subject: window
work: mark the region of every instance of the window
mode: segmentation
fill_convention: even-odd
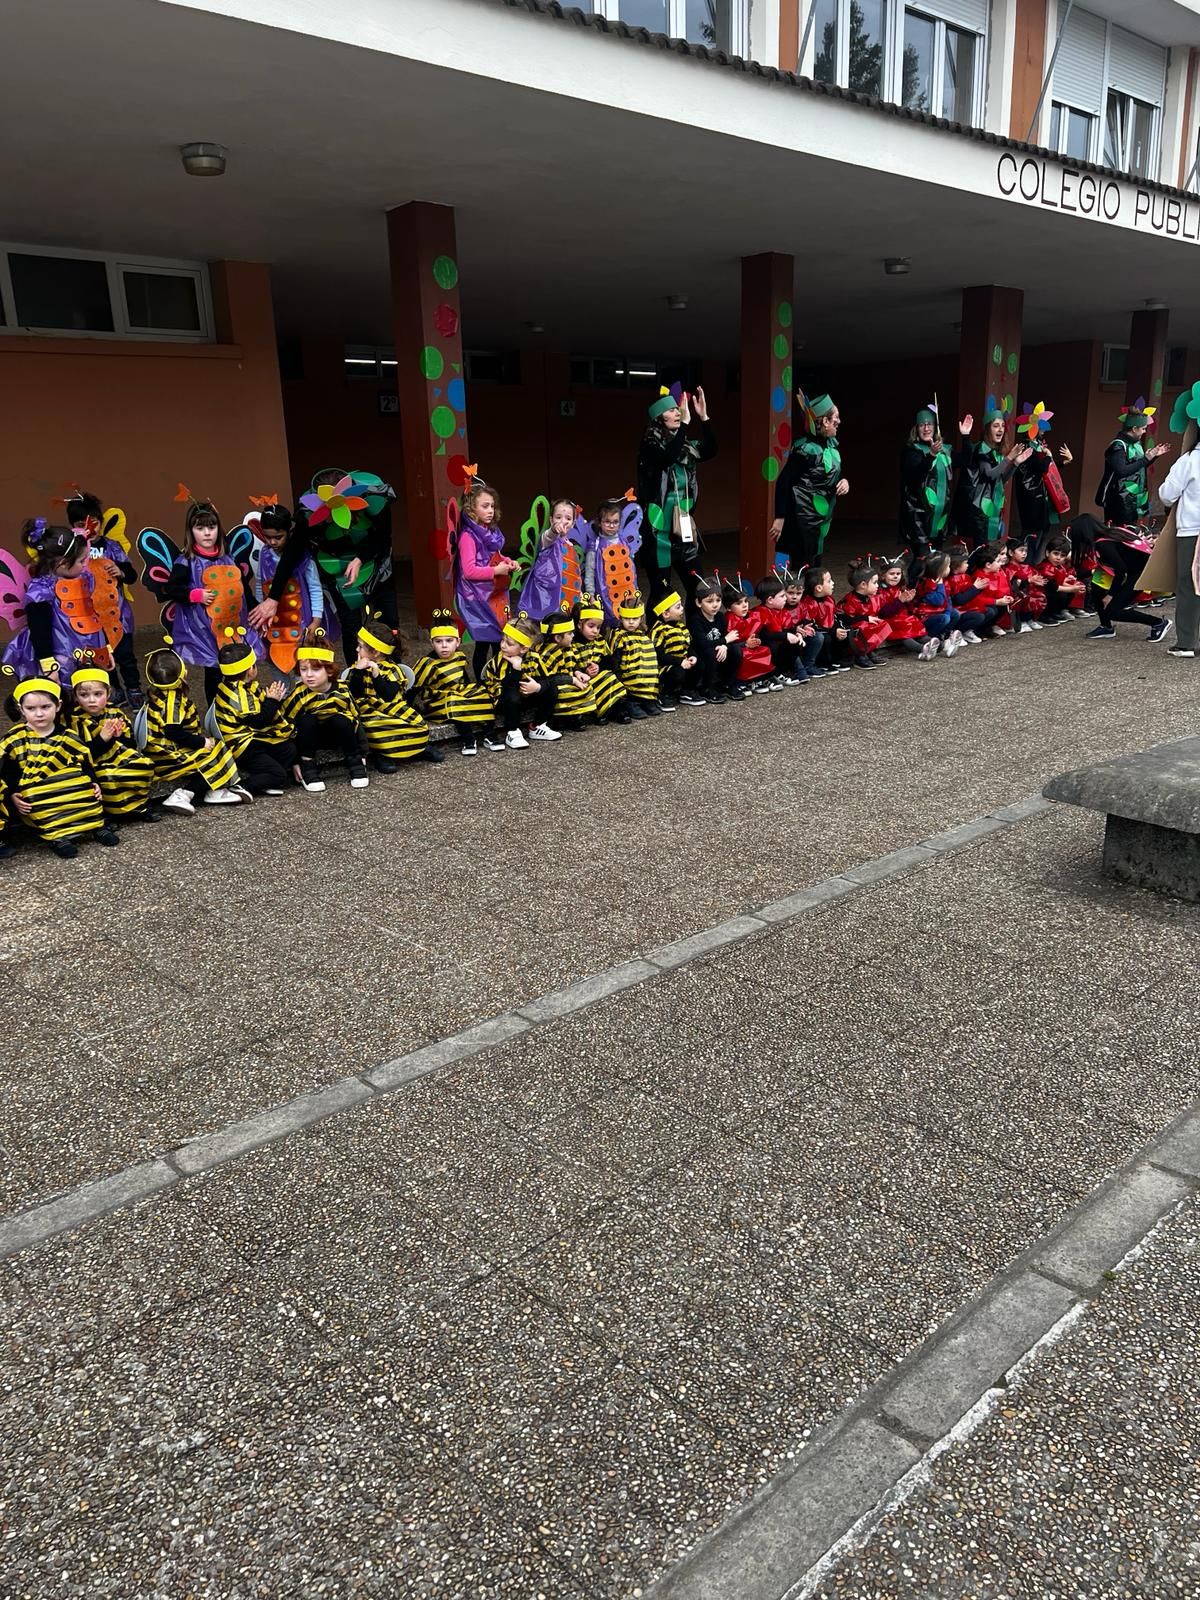
[[[398,365],[393,348],[364,345],[349,345],[344,348],[343,369],[345,379],[395,385]],[[463,359],[463,377],[472,382],[519,384],[521,380],[521,364],[519,351],[466,350]]]
[[[1128,367],[1129,347],[1124,345],[1105,345],[1103,351],[1102,374],[1101,380],[1103,384],[1124,385],[1127,379]]]
[[[596,13],[625,24],[740,56],[747,55],[749,46],[749,15],[751,0],[592,0],[592,7]]]
[[[1088,161],[1092,159],[1093,142],[1098,119],[1076,109],[1056,102],[1052,106],[1049,148],[1058,154],[1077,161]]]
[[[697,364],[674,360],[649,358],[571,356],[570,361],[570,381],[573,386],[615,389],[640,389],[653,390],[679,382],[687,389],[693,390],[700,384],[700,369]]]
[[[1052,81],[1049,144],[1054,151],[1073,160],[1098,162],[1134,177],[1153,178],[1158,174],[1161,119],[1165,95],[1167,51],[1162,47],[1092,13],[1060,0],[1057,50]]]
[[[817,81],[840,84],[854,91],[969,125],[977,122],[982,88],[983,37],[987,18],[987,0],[931,0],[928,8],[894,10],[890,0],[813,0],[811,43],[805,51],[811,73]]]
[[[1134,177],[1151,177],[1152,151],[1156,117],[1156,108],[1110,88],[1107,99],[1104,147],[1104,164]]]
[[[0,324],[13,329],[70,336],[207,340],[213,337],[207,270],[203,265],[14,244],[0,247]]]

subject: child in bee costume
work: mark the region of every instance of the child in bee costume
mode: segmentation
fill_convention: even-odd
[[[413,669],[413,691],[431,723],[450,720],[449,702],[452,696],[473,687],[466,657],[461,647],[461,633],[452,613],[447,610],[436,610],[430,628],[430,653],[418,659]]]
[[[429,725],[406,698],[407,686],[395,657],[402,644],[401,635],[379,614],[369,615],[359,627],[355,663],[341,676],[349,686],[376,770],[383,774],[395,773],[399,763],[416,759],[437,762],[444,760],[440,751],[429,744]]]
[[[113,705],[110,672],[91,663],[84,652],[79,652],[80,663],[70,676],[73,704],[69,714],[69,729],[88,750],[101,796],[101,803],[107,822],[131,819],[150,820],[160,814],[150,806],[150,793],[156,779],[152,761],[138,749],[130,716]]]
[[[264,691],[257,681],[259,662],[242,629],[226,629],[227,639],[218,652],[219,683],[210,713],[213,726],[237,763],[241,786],[252,795],[280,796],[298,776],[298,753],[291,721],[280,704],[288,693],[286,683],[279,678]]]
[[[477,740],[482,730],[485,749],[497,751],[529,748],[522,726],[530,727],[529,738],[539,742],[556,742],[563,736],[548,723],[556,705],[558,685],[555,675],[546,665],[536,647],[540,634],[539,625],[522,612],[504,624],[497,654],[484,665],[479,683],[450,698],[450,715],[463,737],[463,755],[477,755]]]
[[[598,708],[591,677],[579,661],[575,640],[576,628],[573,605],[563,602],[558,613],[545,623],[547,634],[538,651],[544,665],[555,677],[558,685],[554,721],[569,727],[579,727],[598,718]]]
[[[86,746],[66,727],[62,712],[62,692],[56,680],[45,676],[22,677],[9,665],[0,669],[10,690],[5,708],[15,725],[0,740],[0,787],[8,817],[6,844],[12,846],[8,829],[18,820],[62,858],[77,856],[79,841],[92,837],[103,845],[119,844],[118,832],[105,822],[91,759]]]
[[[590,678],[590,686],[600,720],[628,724],[632,719],[625,687],[612,669],[612,646],[604,634],[605,612],[602,598],[596,595],[583,594],[575,609],[576,638],[574,664]]]
[[[617,604],[617,626],[610,638],[611,666],[626,691],[631,718],[636,720],[674,710],[675,706],[659,704],[659,657],[654,643],[646,629],[644,599],[639,591],[635,590]]]
[[[198,799],[207,805],[233,804],[251,798],[240,786],[237,769],[230,751],[219,737],[206,735],[187,687],[186,667],[182,658],[173,650],[170,636],[165,636],[163,648],[151,652],[145,662],[148,701],[135,718],[134,731],[140,748],[153,764],[156,779],[175,785],[162,804],[165,809],[192,814]]]

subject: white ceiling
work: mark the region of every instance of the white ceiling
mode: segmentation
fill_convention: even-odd
[[[681,140],[676,127],[592,101],[525,88],[146,0],[7,0],[8,77],[1,102],[0,179],[6,236],[14,240],[165,256],[269,260],[281,332],[337,335],[349,342],[389,342],[385,208],[416,198],[456,207],[465,333],[470,345],[532,345],[583,351],[733,356],[738,342],[739,256],[773,249],[797,256],[797,337],[812,360],[953,350],[960,286],[993,280],[1026,288],[1026,340],[1126,337],[1129,311],[1154,295],[1172,305],[1172,340],[1200,348],[1200,313],[1193,294],[1196,255],[1181,245],[702,131]],[[201,138],[229,146],[229,173],[221,180],[191,180],[180,169],[177,146]],[[908,278],[884,278],[883,256],[912,256]],[[882,145],[897,124],[866,107],[853,114],[873,119]],[[685,314],[665,309],[672,291],[691,297]],[[523,328],[531,320],[546,327],[540,339]]]

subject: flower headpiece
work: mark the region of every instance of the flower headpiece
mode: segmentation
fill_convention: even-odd
[[[300,502],[309,513],[309,526],[317,526],[331,519],[338,528],[349,529],[354,511],[367,510],[367,500],[359,491],[359,486],[349,473],[332,484],[320,484],[313,490],[301,497]]]
[[[1119,414],[1118,423],[1122,430],[1126,430],[1142,426],[1152,429],[1156,426],[1156,418],[1157,407],[1147,404],[1143,395],[1139,395],[1131,404],[1127,403]]]
[[[664,386],[660,387],[659,396],[648,406],[648,413],[651,420],[656,420],[667,410],[681,407],[683,396],[682,384],[677,382],[668,387]]]
[[[1032,442],[1042,434],[1050,431],[1050,420],[1055,414],[1045,408],[1044,402],[1040,401],[1033,405],[1027,400],[1016,424],[1016,433],[1025,435]]]

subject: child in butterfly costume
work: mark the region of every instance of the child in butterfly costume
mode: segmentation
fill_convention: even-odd
[[[80,841],[91,838],[104,845],[118,845],[119,834],[105,822],[96,777],[88,749],[68,728],[62,714],[62,691],[55,677],[37,676],[21,678],[8,666],[2,669],[4,682],[11,686],[5,709],[15,725],[0,739],[0,786],[8,815],[5,841],[11,844],[12,823],[20,822],[62,858],[75,857]]]
[[[584,556],[583,586],[586,593],[599,597],[608,625],[616,625],[619,603],[637,590],[634,561],[642,545],[641,535],[642,509],[635,499],[633,490],[629,490],[623,500],[610,499],[600,505],[595,522],[589,527]]]
[[[130,716],[112,704],[111,673],[91,663],[81,652],[80,661],[72,672],[70,681],[74,705],[69,714],[69,729],[88,750],[106,819],[149,819],[158,814],[150,808],[150,793],[156,779],[152,761],[138,749]]]
[[[21,529],[22,544],[33,557],[25,575],[17,563],[6,561],[16,592],[16,609],[6,611],[8,621],[23,620],[25,624],[14,636],[4,652],[3,661],[23,678],[57,672],[60,681],[66,684],[78,650],[86,651],[96,664],[106,666],[112,661],[111,645],[95,605],[94,580],[85,537],[66,528],[47,525],[45,518],[29,519]]]
[[[264,691],[257,682],[259,663],[242,630],[232,630],[219,652],[220,682],[208,717],[238,766],[240,787],[252,795],[281,795],[298,775],[298,754],[291,721],[280,706],[288,689],[282,679],[274,682]]]
[[[376,770],[385,775],[396,772],[398,764],[416,759],[439,763],[444,759],[441,752],[430,744],[429,726],[418,710],[408,703],[406,682],[395,658],[403,643],[399,634],[380,614],[368,615],[359,626],[356,660],[342,677],[349,686]]]
[[[97,496],[72,485],[75,492],[65,500],[65,518],[73,531],[83,534],[87,541],[94,587],[94,602],[113,651],[119,681],[128,704],[136,710],[144,701],[134,646],[136,624],[129,590],[137,580],[137,572],[130,558],[126,533],[126,514],[118,506],[105,509]]]
[[[518,607],[532,619],[540,622],[561,613],[569,612],[578,599],[583,587],[583,547],[590,536],[590,529],[572,500],[560,499],[552,502],[550,508],[550,525],[541,535],[538,550],[520,592]]]
[[[162,617],[164,628],[171,634],[176,651],[185,662],[203,668],[206,699],[211,703],[220,682],[217,653],[226,636],[226,629],[246,626],[249,610],[256,602],[250,584],[250,555],[254,538],[248,528],[241,524],[226,539],[217,510],[211,502],[192,500],[182,484],[177,499],[189,498],[182,552],[160,529],[146,528],[139,533],[136,544],[145,564],[142,581],[165,605]],[[248,636],[255,656],[261,657],[265,649],[257,633]]]
[[[326,618],[326,599],[316,558],[308,552],[299,555],[292,571],[283,580],[273,615],[265,622],[262,630],[267,660],[276,675],[289,680],[296,668],[296,652],[304,636],[314,627],[322,627],[332,641],[340,631],[335,616]],[[250,553],[251,585],[258,606],[272,592],[284,549],[292,533],[294,521],[291,509],[278,503],[276,495],[257,499],[255,510],[246,515],[245,522],[255,539]]]

